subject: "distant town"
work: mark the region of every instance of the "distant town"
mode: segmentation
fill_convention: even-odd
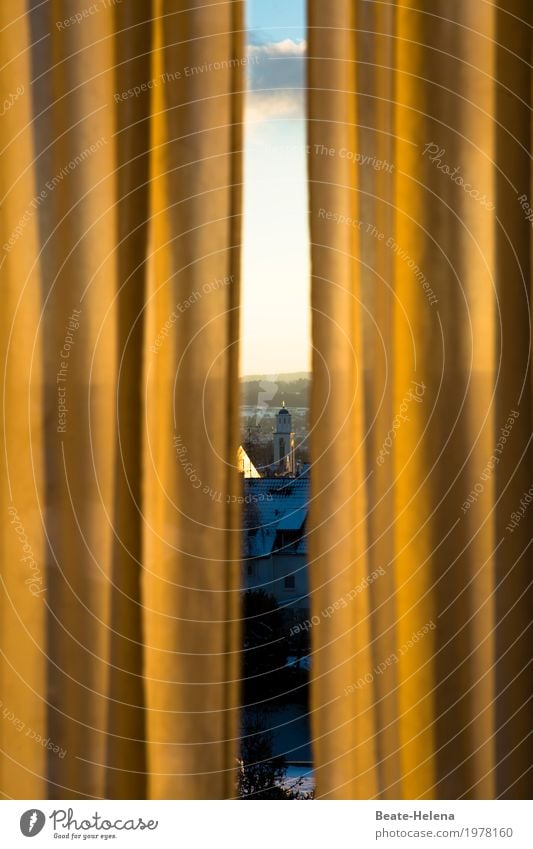
[[[309,463],[308,436],[310,375],[303,373],[275,376],[253,376],[242,379],[241,428],[241,444],[255,466],[262,475],[269,470],[273,472],[274,456],[274,435],[276,427],[276,418],[279,408],[284,406],[290,413],[294,440],[294,450],[296,466]]]
[[[240,798],[311,798],[314,792],[308,714],[308,696],[311,650],[308,629],[304,624],[309,621],[308,553],[306,532],[310,490],[308,436],[309,374],[247,378],[242,383],[241,434],[238,462],[243,478],[244,507],[242,553],[243,563],[244,625],[243,727],[242,732]]]

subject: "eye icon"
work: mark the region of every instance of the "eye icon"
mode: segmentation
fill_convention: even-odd
[[[31,809],[22,814],[20,821],[20,829],[23,835],[27,837],[33,837],[40,833],[44,826],[46,819],[43,812],[37,809]]]

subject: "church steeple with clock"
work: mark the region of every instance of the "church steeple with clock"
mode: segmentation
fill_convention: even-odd
[[[294,433],[292,430],[292,416],[285,407],[285,402],[276,416],[276,429],[273,437],[274,463],[277,467],[279,472],[286,475],[294,476],[296,471],[295,456],[295,446]]]

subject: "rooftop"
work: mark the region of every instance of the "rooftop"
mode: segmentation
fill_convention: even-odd
[[[267,557],[276,552],[287,554],[306,554],[305,524],[308,512],[309,492],[309,477],[298,478],[272,478],[246,479],[244,483],[246,528],[245,533],[245,557]]]

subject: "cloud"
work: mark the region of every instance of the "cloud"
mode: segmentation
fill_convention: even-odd
[[[259,122],[274,118],[303,118],[305,114],[305,60],[307,45],[305,41],[295,42],[289,38],[282,41],[263,44],[253,44],[248,46],[248,56],[250,60],[248,67],[248,90],[246,108],[246,117],[248,121]]]

